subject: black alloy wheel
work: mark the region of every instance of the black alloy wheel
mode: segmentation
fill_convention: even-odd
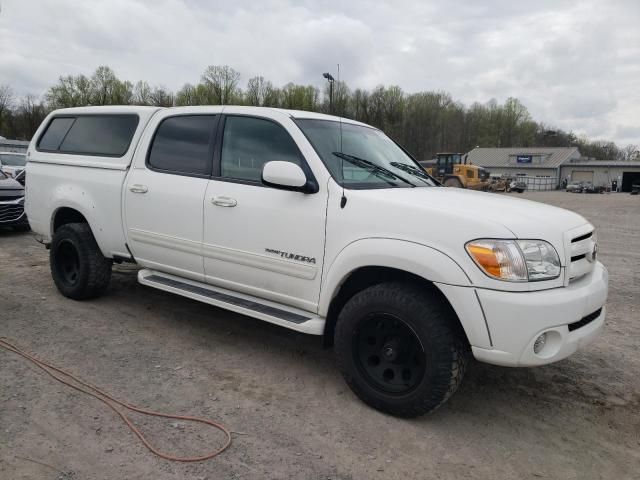
[[[57,253],[54,262],[54,267],[59,278],[66,283],[68,287],[73,287],[78,281],[80,269],[80,261],[78,252],[74,244],[68,239],[64,239],[59,244],[57,248]]]
[[[414,390],[424,377],[426,362],[425,351],[418,337],[411,327],[394,315],[386,313],[373,313],[364,318],[353,334],[353,348],[354,360],[362,375],[372,387],[388,394],[397,395],[404,395]]]
[[[464,333],[453,310],[433,286],[409,282],[391,281],[370,286],[353,295],[344,305],[338,316],[334,333],[334,346],[338,367],[349,386],[360,399],[378,410],[402,417],[414,417],[434,410],[447,400],[459,386],[466,370],[469,348]]]

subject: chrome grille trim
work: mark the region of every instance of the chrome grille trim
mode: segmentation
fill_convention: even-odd
[[[20,219],[24,214],[24,208],[22,204],[14,203],[8,204],[0,204],[0,222],[12,222]]]
[[[573,281],[591,272],[595,262],[591,260],[595,244],[594,237],[594,229],[584,234],[578,235],[570,240],[569,249],[570,247],[569,255],[568,276],[569,282]]]

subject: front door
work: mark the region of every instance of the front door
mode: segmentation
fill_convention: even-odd
[[[218,115],[183,115],[171,116],[166,113],[153,120],[157,126],[150,125],[154,132],[139,149],[140,155],[149,152],[145,158],[136,159],[135,167],[130,171],[125,188],[125,214],[128,244],[136,260],[140,265],[157,270],[197,280],[204,281],[202,253],[203,218],[203,201],[212,170],[213,154]]]
[[[316,311],[320,286],[323,257],[327,198],[326,185],[320,185],[320,191],[314,194],[306,194],[267,187],[261,183],[262,166],[268,161],[290,161],[301,166],[310,179],[313,175],[293,138],[277,119],[278,114],[265,113],[264,117],[225,115],[219,154],[219,163],[214,169],[214,178],[210,181],[205,194],[203,251],[206,282],[311,311]]]

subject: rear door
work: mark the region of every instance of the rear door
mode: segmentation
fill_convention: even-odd
[[[200,281],[204,280],[202,252],[203,218],[203,199],[211,173],[218,114],[188,113],[175,114],[175,110],[168,110],[154,117],[137,152],[134,166],[126,179],[124,205],[128,244],[137,262],[143,266]]]

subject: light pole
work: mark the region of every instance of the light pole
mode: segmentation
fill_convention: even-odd
[[[334,80],[333,76],[329,73],[323,73],[323,77],[329,82],[329,106],[330,114],[333,114],[333,85],[335,80]]]

